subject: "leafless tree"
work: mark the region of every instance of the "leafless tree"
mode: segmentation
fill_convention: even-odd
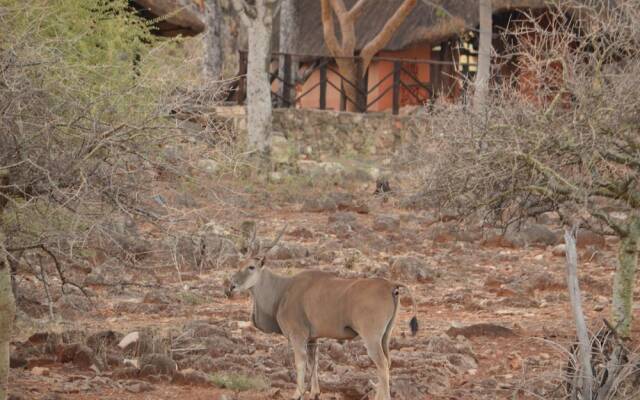
[[[280,0],[257,0],[253,1],[241,0],[233,0],[234,7],[248,31],[248,56],[247,79],[247,111],[248,151],[255,152],[263,159],[268,157],[270,144],[272,111],[271,92],[271,86],[269,76],[269,66],[271,59],[271,40],[274,11]]]
[[[206,31],[203,38],[204,51],[203,74],[203,78],[208,81],[211,80],[217,81],[221,78],[224,60],[224,56],[222,42],[222,26],[223,20],[222,11],[220,7],[219,0],[209,0],[202,3],[205,15]]]
[[[367,0],[360,0],[348,11],[343,0],[321,0],[321,10],[324,38],[326,47],[335,59],[340,73],[348,82],[344,82],[344,88],[347,98],[351,101],[347,101],[347,110],[352,111],[356,110],[357,83],[365,74],[373,57],[390,41],[396,31],[415,7],[417,0],[405,0],[372,40],[362,47],[360,54],[360,70],[355,58],[357,39],[355,29],[356,21],[367,5]],[[341,40],[338,40],[335,29],[334,14],[338,20]]]
[[[9,348],[15,312],[15,306],[14,297],[12,292],[10,267],[6,255],[6,251],[3,244],[5,240],[2,230],[0,228],[0,400],[6,399],[8,392],[8,382],[9,364],[10,348]],[[0,169],[0,183],[7,174]],[[3,203],[0,199],[0,219],[2,216]]]
[[[459,105],[437,105],[429,119],[432,134],[425,137],[432,163],[428,168],[424,193],[446,207],[455,207],[466,215],[481,213],[486,219],[508,225],[545,212],[556,212],[564,216],[567,204],[577,211],[583,227],[619,237],[618,267],[614,279],[612,320],[620,336],[629,336],[632,314],[633,292],[640,237],[640,57],[640,8],[637,0],[625,0],[613,5],[607,2],[563,2],[560,8],[552,8],[546,19],[531,17],[515,25],[510,34],[517,38],[511,53],[517,56],[519,71],[514,80],[495,90],[488,100],[485,119]]]
[[[142,50],[135,41],[143,34],[145,43],[154,41],[145,22],[119,14],[100,19],[113,5],[102,6],[96,3],[95,9],[74,7],[73,3],[39,1],[36,5],[17,1],[0,4],[0,24],[4,27],[0,40],[0,186],[0,399],[5,399],[8,365],[8,342],[15,311],[10,268],[18,267],[17,273],[26,273],[30,255],[41,255],[42,263],[35,267],[46,285],[45,269],[50,268],[58,277],[55,289],[66,293],[71,285],[84,292],[81,285],[67,276],[66,265],[88,262],[85,251],[115,247],[114,219],[124,216],[157,224],[160,217],[150,209],[148,201],[154,175],[165,166],[161,145],[177,142],[175,125],[166,122],[166,116],[183,101],[167,65],[186,65],[185,60],[172,61],[147,49],[143,63],[156,69],[137,75],[128,56]],[[132,32],[136,37],[130,41],[125,35]],[[123,12],[127,11],[125,3],[120,3]],[[106,38],[105,31],[115,36]],[[67,39],[73,34],[73,44]]]
[[[485,108],[486,99],[489,90],[492,34],[492,5],[491,0],[479,0],[480,32],[478,58],[478,67],[475,79],[474,107],[475,113],[482,113]]]
[[[616,236],[619,240],[618,261],[613,284],[610,336],[617,339],[601,341],[589,334],[579,305],[580,299],[575,271],[577,263],[573,249],[574,231],[566,236],[568,256],[567,263],[571,297],[579,339],[574,363],[576,376],[570,385],[574,398],[610,399],[623,392],[638,392],[622,383],[637,366],[631,363],[623,342],[630,334],[634,288],[640,240],[640,5],[637,0],[624,0],[617,3],[572,1],[559,3],[544,15],[530,15],[512,23],[508,33],[514,45],[506,51],[515,59],[519,71],[511,79],[489,92],[484,113],[469,112],[463,104],[437,104],[430,115],[421,158],[425,160],[423,195],[433,203],[457,210],[463,216],[484,219],[488,224],[506,226],[523,223],[540,214],[554,211],[569,226],[576,224],[604,235]],[[604,342],[611,343],[612,350],[601,350],[596,358],[592,347]]]
[[[293,53],[293,46],[298,30],[298,18],[295,0],[282,0],[280,11],[279,42],[279,49],[281,53]],[[280,55],[279,60],[280,97],[285,97],[285,90],[289,90],[290,94],[289,98],[294,98],[295,94],[295,87],[292,85],[288,87],[284,82],[285,78],[283,65],[285,64],[284,55]],[[286,83],[292,84],[295,80],[298,68],[298,64],[295,56],[292,56],[291,75],[290,77],[291,81]]]

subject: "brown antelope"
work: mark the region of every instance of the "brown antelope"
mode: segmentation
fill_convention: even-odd
[[[378,382],[375,400],[390,400],[389,373],[390,362],[389,342],[398,308],[400,289],[407,289],[413,304],[413,316],[410,322],[411,333],[415,335],[418,328],[415,302],[409,288],[405,285],[378,278],[340,278],[330,273],[318,271],[305,271],[290,277],[280,276],[265,268],[265,254],[273,247],[282,233],[267,250],[243,261],[239,269],[232,277],[226,293],[230,296],[237,292],[248,290],[253,300],[251,319],[254,326],[263,332],[281,334],[287,337],[294,353],[297,387],[293,399],[303,399],[306,390],[305,371],[309,356],[311,360],[311,397],[317,399],[320,393],[317,372],[318,359],[317,340],[321,338],[352,339],[358,336],[362,338],[368,354],[377,368]]]

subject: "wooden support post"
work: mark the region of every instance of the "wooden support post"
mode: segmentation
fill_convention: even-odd
[[[282,107],[291,107],[291,91],[293,86],[291,76],[291,69],[292,59],[290,54],[286,54],[284,57],[283,74],[283,81],[281,82],[282,88],[282,97],[281,101],[282,103]]]
[[[319,104],[319,108],[322,110],[326,109],[326,102],[327,80],[327,73],[328,61],[325,59],[321,61],[320,72],[320,89]]]
[[[358,59],[357,64],[357,78],[356,84],[357,90],[356,107],[359,112],[365,113],[367,110],[367,101],[368,73],[363,73],[363,66],[362,59]]]
[[[401,78],[401,61],[394,61],[393,68],[393,93],[392,91],[393,98],[393,102],[392,109],[393,115],[398,115],[400,107],[400,100]]]
[[[239,73],[240,77],[236,94],[236,98],[237,104],[242,105],[246,97],[246,84],[248,65],[248,53],[244,51],[239,51]]]

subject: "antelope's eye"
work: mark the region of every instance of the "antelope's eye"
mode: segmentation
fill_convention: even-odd
[[[256,266],[252,265],[247,268],[251,271],[255,270],[255,267]]]

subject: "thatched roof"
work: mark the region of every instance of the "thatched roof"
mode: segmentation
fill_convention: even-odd
[[[203,15],[192,0],[130,0],[129,3],[144,17],[151,20],[156,20],[155,24],[158,34],[165,36],[175,36],[179,34],[187,36],[197,35],[205,30],[205,25]]]
[[[400,50],[419,43],[439,43],[478,25],[478,0],[419,0],[416,6],[386,46],[384,50]],[[325,47],[322,26],[320,0],[297,0],[296,6],[299,17],[295,47],[293,53],[313,55],[330,55]],[[369,0],[362,14],[358,19],[356,24],[357,48],[359,50],[376,35],[384,24],[398,8],[403,0]],[[493,0],[494,13],[520,9],[541,8],[545,6],[545,0]],[[278,50],[278,40],[277,23],[274,23],[274,50]],[[350,8],[358,0],[345,0],[346,7]]]

